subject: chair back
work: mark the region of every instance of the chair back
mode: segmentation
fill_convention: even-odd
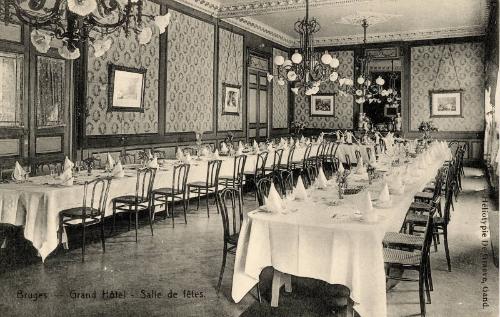
[[[356,161],[359,162],[359,161],[362,156],[361,157],[361,152],[359,150],[355,150]]]
[[[443,213],[443,217],[446,225],[449,223],[451,216],[450,214],[453,197],[453,187],[449,186],[449,187],[445,189],[445,203]]]
[[[224,235],[224,241],[227,242],[231,236],[238,235],[243,221],[243,217],[240,193],[237,189],[229,187],[219,191],[217,201],[221,215],[222,219]]]
[[[291,170],[292,169],[294,153],[295,149],[295,145],[294,145],[290,147],[289,146],[286,168],[287,170]]]
[[[156,168],[144,168],[142,169],[138,169],[137,173],[136,188],[136,193],[135,195],[136,199],[136,203],[141,199],[149,201],[151,197],[151,195],[153,188],[156,172]]]
[[[173,172],[172,185],[172,195],[175,195],[177,193],[184,193],[186,192],[187,182],[188,177],[190,168],[190,164],[183,163],[178,165],[174,166]]]
[[[121,163],[126,165],[129,164],[134,164],[136,163],[136,159],[135,155],[128,153],[127,153],[120,155],[120,157],[119,158]]]
[[[287,170],[286,171],[282,171],[281,176],[282,185],[281,186],[283,196],[286,196],[288,191],[293,192],[294,188],[294,184],[293,171]]]
[[[423,266],[429,264],[428,260],[430,249],[432,242],[433,232],[434,234],[433,221],[434,211],[430,212],[425,216],[427,216],[424,233],[423,235],[424,239],[422,250],[422,255],[420,265]]]
[[[265,169],[268,156],[269,153],[266,151],[258,153],[257,155],[255,168],[254,175],[255,179],[265,176]]]
[[[233,184],[243,184],[244,172],[246,160],[247,156],[243,154],[242,155],[238,155],[234,157],[233,176]]]
[[[272,164],[272,168],[273,172],[275,172],[279,170],[281,164],[282,158],[284,151],[284,149],[276,149],[274,152],[273,160]]]
[[[86,181],[84,184],[84,193],[82,206],[83,208],[83,218],[90,217],[94,218],[98,216],[104,217],[107,204],[107,200],[112,177],[106,177],[102,178],[97,178],[91,181]],[[89,209],[90,214],[86,213]]]
[[[312,147],[312,143],[308,143],[310,144],[306,145],[305,152],[304,150],[303,163],[304,167],[307,167],[309,162],[308,162],[309,160]]]
[[[266,177],[264,177],[257,181],[257,198],[259,206],[263,206],[265,202],[264,203],[264,198],[268,196],[271,184],[271,179]]]
[[[218,186],[219,176],[222,160],[209,160],[208,163],[207,173],[206,182],[207,187],[209,187]]]
[[[370,147],[366,147],[366,150],[369,161],[373,160],[372,159],[372,149]]]
[[[340,163],[341,164],[338,158],[334,157],[332,158],[333,172],[333,173],[337,172],[339,168]]]
[[[349,154],[345,154],[346,166],[347,164],[348,169],[352,168],[351,167],[351,162]]]

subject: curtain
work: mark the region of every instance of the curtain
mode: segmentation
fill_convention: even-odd
[[[64,114],[66,106],[65,103],[65,61],[57,59],[45,57],[38,57],[37,62],[38,93],[37,104],[37,127],[43,127],[60,126],[65,124],[64,119],[65,118]]]

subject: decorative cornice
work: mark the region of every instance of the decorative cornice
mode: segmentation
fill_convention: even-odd
[[[291,47],[295,41],[295,39],[287,34],[280,31],[250,17],[247,18],[241,17],[237,18],[232,18],[223,20],[233,25],[253,33],[264,38],[286,47]]]
[[[220,9],[220,4],[218,1],[214,0],[174,0],[177,2],[181,4],[186,5],[192,8],[202,12],[213,16],[217,16]]]
[[[230,5],[222,6],[220,8],[217,16],[220,18],[239,17],[244,17],[288,11],[296,11],[305,9],[305,0],[255,0],[252,2],[238,3]],[[370,2],[375,0],[310,0],[310,7],[317,8],[315,7],[330,6],[339,6]]]
[[[476,25],[470,26],[450,28],[442,28],[421,30],[398,32],[368,34],[367,39],[367,43],[396,42],[448,38],[462,37],[479,36],[485,35],[485,29],[483,26]],[[315,38],[315,47],[362,44],[363,42],[363,35],[359,34],[349,36],[344,36]],[[291,47],[299,47],[299,41],[295,40]]]

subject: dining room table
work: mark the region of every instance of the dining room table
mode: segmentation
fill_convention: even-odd
[[[387,155],[381,155],[376,163],[375,178],[370,183],[365,174],[351,173],[348,177],[349,193],[340,198],[337,182],[333,179],[329,180],[326,188],[318,188],[313,184],[307,191],[307,198],[300,200],[294,199],[293,195],[283,198],[283,209],[279,211],[269,211],[264,206],[250,212],[244,217],[237,246],[232,285],[232,298],[237,304],[259,281],[259,275],[265,267],[274,267],[275,275],[314,278],[328,283],[346,285],[350,290],[350,296],[359,315],[379,317],[387,315],[386,298],[386,285],[382,241],[386,232],[393,231],[398,232],[416,192],[420,191],[429,180],[433,178],[444,161],[450,158],[451,153],[442,143],[436,142],[427,150],[433,159],[423,164],[417,163],[424,153],[418,155],[415,159],[403,157],[399,158]],[[404,191],[395,190],[391,192],[391,204],[378,202],[377,197],[384,186],[395,174],[403,177]],[[368,197],[367,191],[372,198],[373,207],[369,218],[363,202],[363,197]],[[278,305],[279,285],[276,289],[273,284],[272,306]],[[290,285],[286,285],[286,290],[291,291]]]

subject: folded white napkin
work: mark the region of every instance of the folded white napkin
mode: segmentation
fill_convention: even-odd
[[[391,201],[391,197],[390,196],[388,186],[385,182],[382,190],[379,195],[378,201],[381,202],[387,202]]]
[[[71,169],[67,169],[58,177],[61,181],[61,184],[65,186],[72,186],[74,181],[74,180]]]
[[[177,160],[182,161],[184,160],[184,155],[181,149],[179,147],[176,154],[176,156]]]
[[[107,155],[107,159],[106,166],[108,170],[112,170],[115,164],[115,162],[111,155],[110,155],[108,151]]]
[[[123,178],[124,176],[123,166],[122,165],[120,161],[118,161],[118,162],[114,167],[112,171],[112,175],[115,177],[119,178]]]
[[[190,163],[192,159],[190,153],[186,153],[185,157],[184,155],[184,160],[182,160],[186,163]]]
[[[360,164],[358,163],[357,167],[356,165],[356,169],[355,173],[359,175],[362,175],[367,173],[367,168],[363,165],[365,164]]]
[[[243,150],[244,148],[244,147],[241,141],[239,141],[238,145],[238,149],[239,149]]]
[[[16,160],[14,170],[12,174],[13,181],[14,180],[22,180],[25,178],[26,172],[18,162]]]
[[[229,151],[227,146],[225,142],[223,142],[221,146],[221,148],[220,152],[223,153],[223,154],[228,152]]]
[[[153,158],[153,156],[150,149],[148,149],[147,152],[148,157],[151,161]]]
[[[296,143],[295,142],[293,138],[291,136],[289,140],[289,145],[292,146]]]
[[[216,148],[213,154],[213,158],[215,159],[219,159],[220,158],[219,153],[219,152]]]
[[[370,191],[367,190],[364,195],[362,201],[361,199],[360,207],[360,211],[363,213],[373,210]]]
[[[201,155],[204,156],[208,156],[209,154],[209,150],[205,147],[204,147],[201,152]]]
[[[401,176],[397,175],[392,178],[392,180],[389,185],[390,189],[390,193],[396,194],[399,195],[404,193],[404,184],[403,184]]]
[[[255,150],[259,148],[258,144],[255,139],[253,142],[253,149]]]
[[[267,145],[267,149],[269,153],[270,152],[274,151],[274,148],[272,143],[270,143]]]
[[[343,174],[345,170],[343,166],[342,162],[339,162],[338,172],[342,174],[342,172]]]
[[[375,144],[377,144],[377,146],[380,142],[380,137],[378,133],[376,133],[375,136]]]
[[[303,135],[300,139],[300,143],[305,143],[306,141]]]
[[[241,149],[238,149],[235,154],[237,156],[239,156],[243,154]],[[259,154],[259,148],[257,147],[255,151],[255,154]]]
[[[306,140],[305,143],[307,145],[309,145],[311,142],[309,138],[304,139]]]
[[[287,143],[281,136],[280,141],[280,145],[283,146]]]
[[[325,189],[327,186],[327,180],[322,167],[319,170],[318,177],[316,181],[317,188],[321,189]]]
[[[74,167],[74,163],[66,156],[65,158],[64,165],[64,170],[71,169]]]
[[[307,194],[302,178],[302,176],[299,176],[296,187],[294,189],[293,193],[294,197],[298,200],[306,200],[308,195]]]
[[[151,160],[150,160],[147,166],[150,168],[159,168],[159,163],[158,165],[157,157],[155,157]]]
[[[352,143],[352,133],[350,132],[346,132],[346,142],[348,143]]]
[[[273,182],[271,185],[268,196],[265,200],[265,206],[266,210],[272,213],[276,213],[282,211],[283,209],[283,202],[276,189]]]

